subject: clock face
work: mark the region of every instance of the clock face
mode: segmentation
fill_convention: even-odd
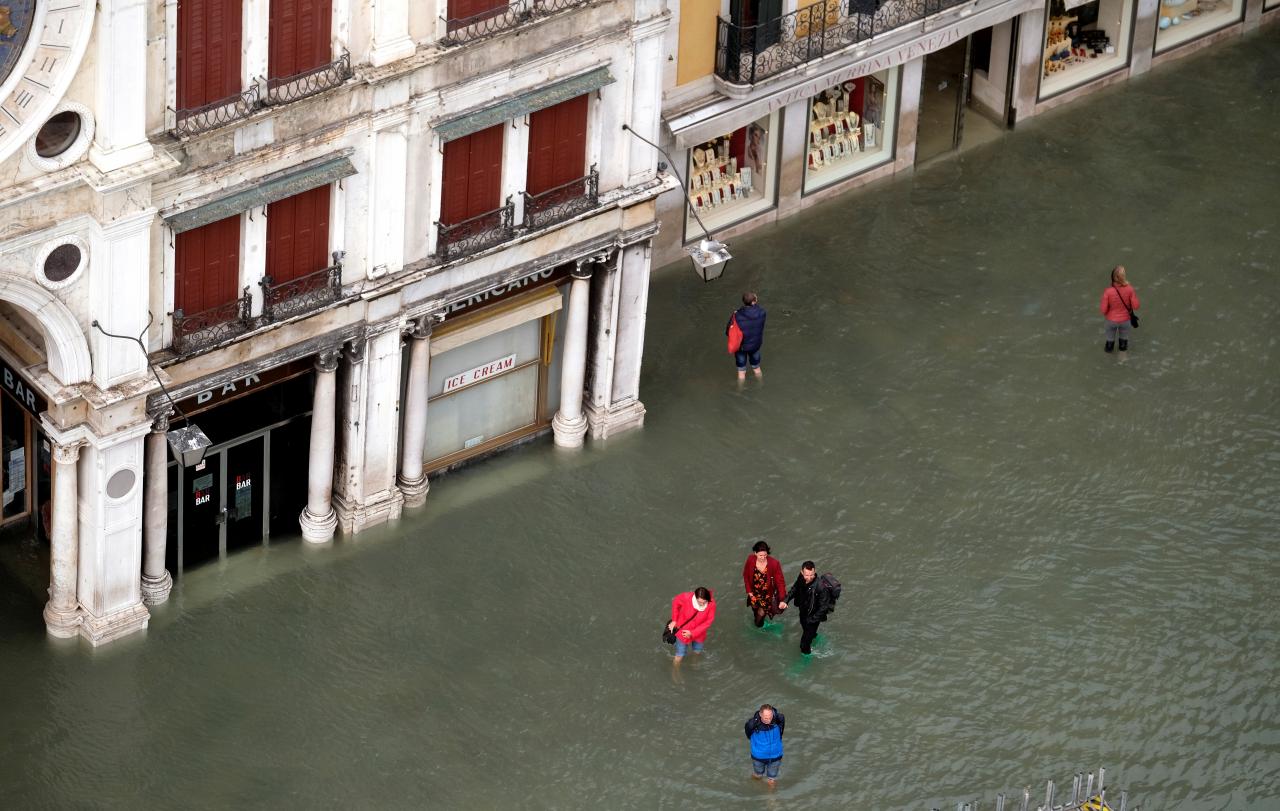
[[[36,0],[0,0],[0,84],[11,73],[19,58],[31,32],[35,10]]]
[[[88,46],[96,3],[92,0],[0,0],[0,161],[4,161],[35,133],[51,114],[73,79]]]

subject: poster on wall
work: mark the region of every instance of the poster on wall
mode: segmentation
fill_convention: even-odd
[[[872,125],[877,131],[882,128],[885,97],[885,84],[874,76],[868,76],[867,80],[864,104],[863,118],[866,123]]]

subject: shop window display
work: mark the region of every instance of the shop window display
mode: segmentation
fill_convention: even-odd
[[[1205,35],[1242,19],[1244,0],[1160,0],[1155,50],[1160,52]]]
[[[693,207],[705,226],[711,231],[771,208],[775,197],[777,142],[777,113],[774,112],[731,133],[696,146],[690,150],[688,169],[689,196]],[[686,218],[686,239],[693,240],[703,236],[696,221],[690,213]]]
[[[899,72],[896,68],[845,82],[820,93],[810,100],[806,156],[805,191],[812,191],[890,161],[893,156],[893,144],[896,127]]]
[[[1133,18],[1134,0],[1097,0],[1081,3],[1076,0],[1051,0],[1045,37],[1040,96],[1045,97],[1079,85],[1126,66],[1129,60],[1130,30]]]

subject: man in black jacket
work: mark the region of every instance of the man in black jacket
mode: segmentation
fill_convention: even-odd
[[[802,565],[801,573],[787,596],[787,600],[782,607],[788,604],[796,606],[802,630],[802,635],[800,645],[802,654],[811,655],[811,645],[818,632],[818,627],[834,609],[834,601],[830,592],[822,584],[816,573],[816,567],[813,561],[805,561]]]

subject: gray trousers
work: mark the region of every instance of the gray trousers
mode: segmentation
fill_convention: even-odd
[[[1117,337],[1117,332],[1120,340],[1128,341],[1131,327],[1129,320],[1120,322],[1107,321],[1107,325],[1105,331],[1105,340],[1108,342],[1114,342]]]

